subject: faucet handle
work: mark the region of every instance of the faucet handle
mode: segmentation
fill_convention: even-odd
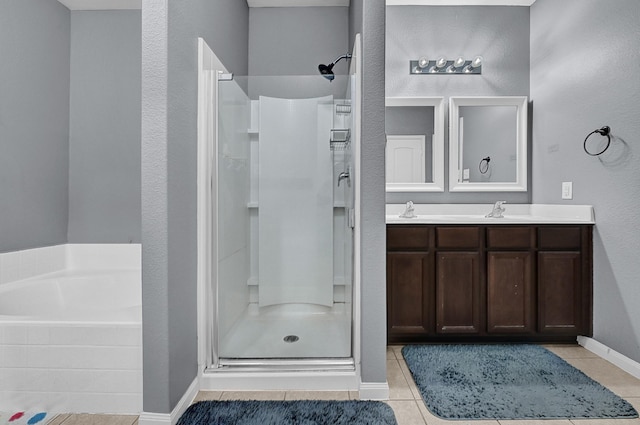
[[[485,215],[485,217],[490,218],[503,218],[503,215],[502,215],[505,210],[506,209],[502,206],[507,202],[505,201],[496,201],[494,205],[493,210],[489,213]]]
[[[412,201],[407,201],[405,208],[405,212],[401,213],[399,217],[404,218],[415,218],[416,216],[414,212],[414,205]]]

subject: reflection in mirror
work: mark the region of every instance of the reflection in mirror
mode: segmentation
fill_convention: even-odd
[[[444,99],[440,97],[395,97],[386,99],[386,108],[385,121],[387,137],[386,154],[386,187],[388,192],[411,192],[444,191],[444,108]]]
[[[459,126],[460,156],[462,160],[462,173],[461,180],[472,182],[512,182],[516,180],[516,161],[517,157],[516,144],[517,131],[516,126],[516,118],[517,108],[513,106],[461,106],[459,110]]]
[[[497,96],[493,97],[451,97],[450,102],[450,191],[526,191],[526,145],[527,129],[526,123],[527,97],[506,97]]]

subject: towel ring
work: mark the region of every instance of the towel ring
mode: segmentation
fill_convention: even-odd
[[[486,174],[489,168],[489,165],[490,159],[489,155],[481,160],[478,167],[481,174]],[[484,162],[484,166],[483,168],[483,164]],[[484,172],[483,170],[484,168]]]
[[[610,133],[611,130],[609,126],[604,126],[603,128],[597,129],[592,132],[588,134],[583,143],[583,147],[586,153],[591,156],[597,156],[605,152],[609,147],[611,142],[611,138]],[[596,132],[602,136],[606,136],[608,140],[605,147],[601,151],[597,153],[593,153],[588,150],[586,145],[588,140],[591,135],[595,134]]]

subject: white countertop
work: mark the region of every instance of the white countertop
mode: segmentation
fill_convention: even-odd
[[[593,207],[589,205],[559,205],[537,204],[512,204],[504,203],[504,209],[503,218],[489,218],[485,216],[493,210],[493,204],[414,204],[414,218],[404,218],[399,216],[405,211],[406,204],[386,204],[386,224],[482,224],[486,225],[511,224],[595,224],[595,216]]]

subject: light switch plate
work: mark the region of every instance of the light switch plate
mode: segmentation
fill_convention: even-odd
[[[569,200],[573,199],[573,197],[572,182],[562,182],[562,199]]]

